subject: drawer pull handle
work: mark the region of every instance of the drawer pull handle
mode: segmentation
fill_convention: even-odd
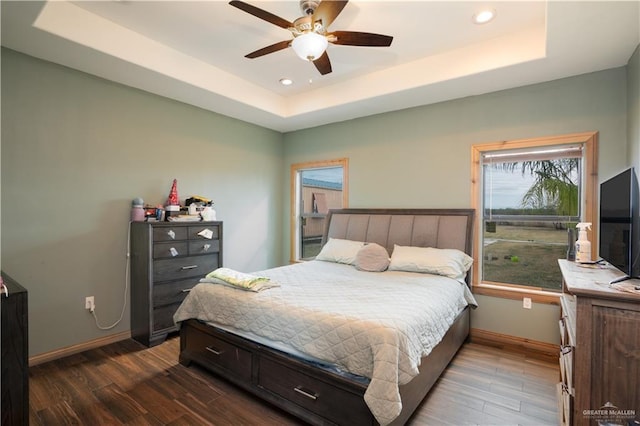
[[[182,289],[181,292],[183,293],[187,293],[191,291],[192,289],[193,288],[190,288],[186,289]]]
[[[206,347],[206,350],[214,354],[219,356],[220,355],[224,352],[221,351],[217,351],[219,350],[214,349],[211,347]]]
[[[204,244],[203,247],[204,251],[208,251],[210,249],[211,245],[209,244]]]
[[[175,239],[176,234],[175,233],[174,231],[170,229],[167,233],[167,234],[171,239]]]
[[[185,270],[194,269],[198,267],[198,265],[187,265],[189,266],[185,266],[181,267],[181,270]]]
[[[300,387],[295,387],[294,390],[295,391],[304,396],[313,400],[317,400],[317,395],[315,394],[310,393],[306,391]]]

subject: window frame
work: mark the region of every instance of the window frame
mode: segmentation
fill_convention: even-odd
[[[299,238],[298,231],[300,229],[298,209],[300,205],[299,190],[300,181],[299,180],[300,173],[305,170],[327,168],[338,167],[342,167],[343,173],[342,196],[342,208],[348,208],[348,158],[339,158],[340,159],[314,161],[292,164],[290,170],[290,257],[289,262],[294,263],[303,262],[303,259],[298,259],[297,252]]]
[[[511,299],[520,299],[526,296],[539,303],[558,303],[559,293],[534,287],[528,287],[514,284],[493,282],[481,280],[481,265],[483,249],[482,245],[483,219],[483,176],[482,171],[483,153],[519,149],[546,147],[557,145],[579,144],[583,146],[584,154],[580,213],[582,213],[582,221],[594,223],[591,234],[592,247],[598,247],[598,230],[596,224],[598,205],[598,185],[597,160],[598,132],[584,132],[571,134],[477,144],[472,145],[471,151],[471,169],[472,173],[471,200],[472,206],[476,211],[475,219],[472,276],[472,288],[474,293],[478,294]],[[592,258],[595,259],[596,250],[592,250]]]

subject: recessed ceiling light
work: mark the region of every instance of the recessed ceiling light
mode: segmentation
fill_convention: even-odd
[[[282,85],[287,86],[288,86],[294,83],[293,82],[291,79],[287,78],[281,78],[279,81]]]
[[[473,22],[477,24],[484,24],[489,22],[495,18],[496,14],[495,10],[491,9],[489,10],[484,10],[477,13],[473,16]]]

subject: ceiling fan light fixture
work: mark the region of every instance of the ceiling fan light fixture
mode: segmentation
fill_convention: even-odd
[[[319,58],[325,51],[328,45],[327,37],[313,32],[308,32],[294,38],[291,44],[292,47],[297,56],[306,61],[313,61]]]

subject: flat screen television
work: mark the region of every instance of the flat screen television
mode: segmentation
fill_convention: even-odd
[[[621,281],[627,278],[640,278],[640,222],[638,208],[639,192],[637,179],[633,168],[630,168],[601,183],[600,190],[599,256],[623,272],[627,276],[616,280]]]

